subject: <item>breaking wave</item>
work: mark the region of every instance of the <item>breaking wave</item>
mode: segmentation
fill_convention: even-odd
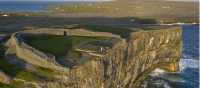
[[[199,68],[199,60],[197,59],[183,59],[183,57],[180,61],[180,71],[184,71],[184,69],[189,68]],[[189,57],[188,55],[187,57]]]

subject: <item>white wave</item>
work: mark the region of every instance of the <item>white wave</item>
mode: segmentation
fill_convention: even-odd
[[[152,72],[151,72],[150,76],[155,77],[161,76],[161,75],[165,74],[165,71],[161,69],[157,68]]]
[[[193,57],[190,57],[192,56],[186,55],[184,53],[183,58],[182,57],[179,64],[180,70],[181,73],[184,69],[189,68],[196,68],[194,69],[199,68],[199,60],[197,59],[189,59]],[[158,68],[154,70],[150,75],[151,76],[157,77],[155,76],[159,77],[157,76],[161,76],[166,73],[168,73],[163,70]]]
[[[189,55],[185,54],[184,53],[181,59],[193,59],[193,57]]]
[[[165,81],[164,88],[171,88],[171,86],[166,82]]]
[[[183,59],[183,57],[180,61],[179,67],[180,65],[180,71],[182,71],[187,68],[199,68],[199,60],[191,59]]]
[[[156,69],[149,75],[152,77],[157,77],[167,80],[171,82],[175,82],[184,83],[186,82],[186,80],[182,78],[179,74],[180,73],[181,73],[185,70],[183,69],[190,68],[199,68],[199,60],[197,59],[195,59],[189,55],[183,54],[183,58],[181,58],[180,62],[179,66],[180,64],[180,72],[176,73],[170,73],[163,71],[165,70],[160,69]],[[172,88],[169,84],[169,83],[165,81],[163,84],[164,84],[163,87],[164,88]]]

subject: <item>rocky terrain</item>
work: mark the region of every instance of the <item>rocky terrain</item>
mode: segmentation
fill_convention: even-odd
[[[108,30],[103,30],[97,28],[92,30],[90,27],[74,27],[69,29],[53,28],[33,28],[13,33],[7,35],[2,37],[1,48],[0,73],[0,86],[4,88],[136,88],[140,86],[142,81],[155,69],[158,68],[163,69],[168,72],[175,72],[179,70],[179,62],[182,50],[182,33],[180,28],[176,26],[152,26],[144,28],[138,28],[134,30],[125,30],[124,28],[123,32],[116,29]],[[26,39],[30,37],[38,36],[40,35],[50,35],[56,37],[61,37],[82,36],[82,37],[86,36],[86,40],[79,42],[73,43],[74,47],[67,50],[66,55],[59,57],[50,52],[43,51],[43,50],[31,45]],[[97,38],[102,36],[107,38]],[[93,36],[93,39],[89,38]]]

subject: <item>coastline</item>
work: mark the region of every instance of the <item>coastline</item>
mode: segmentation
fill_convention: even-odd
[[[57,29],[61,28],[65,29],[69,28],[69,24],[73,26],[75,23],[79,25],[77,27],[81,27],[90,29],[90,27],[92,28],[103,29],[109,32],[109,28],[107,29],[103,27],[112,26],[118,28],[126,27],[130,27],[131,31],[137,31],[137,28],[141,28],[145,30],[152,29],[157,29],[153,27],[159,27],[159,29],[163,29],[163,27],[178,26],[180,29],[180,27],[185,28],[182,26],[187,25],[199,25],[199,21],[195,20],[199,18],[194,17],[194,21],[190,19],[185,18],[183,19],[176,19],[176,17],[168,18],[164,19],[166,20],[164,21],[160,19],[155,19],[143,17],[139,18],[130,16],[119,16],[118,18],[118,14],[116,17],[111,15],[109,16],[103,15],[99,15],[97,16],[93,14],[89,14],[89,16],[84,14],[75,15],[66,13],[53,12],[54,11],[45,10],[47,11],[39,11],[33,12],[35,11],[25,12],[12,12],[0,11],[0,19],[4,19],[0,21],[0,28],[2,33],[5,31],[10,31],[10,33],[13,32],[29,29],[34,29],[34,27],[39,28],[52,28],[53,30],[59,28]],[[146,39],[150,40],[150,42],[154,40],[150,37],[145,37],[142,39],[138,39],[141,40]],[[164,36],[161,32],[156,34],[150,34],[154,36],[158,36],[156,35]],[[190,35],[194,35],[187,32],[188,34],[182,38],[190,37]],[[169,38],[172,37],[176,38],[178,37],[174,37],[173,33],[169,33]],[[179,72],[175,72],[171,74],[182,74]],[[157,44],[153,46],[155,46],[159,43],[149,43],[150,45],[153,44]],[[120,32],[120,33],[125,30],[119,29],[122,31],[117,31],[117,33]],[[168,80],[168,77],[165,76],[164,80]],[[190,73],[186,73],[188,74],[184,74],[184,76],[190,75]],[[141,38],[140,36],[138,37],[133,36],[133,38]],[[170,48],[166,50],[171,50],[176,48]],[[185,80],[187,80],[187,81],[194,78],[190,78]],[[162,71],[158,70],[158,72],[164,73]],[[153,82],[157,81],[155,80],[149,80]],[[167,40],[167,44],[171,44],[172,43],[168,43],[168,38]],[[134,45],[133,50],[135,47],[139,47]],[[126,34],[128,33],[124,33],[122,34]],[[189,63],[187,60],[187,64]],[[76,25],[75,24],[75,29],[76,27]],[[173,41],[170,42],[174,43]],[[186,84],[190,84],[190,81],[189,83]],[[147,39],[149,38],[151,38],[151,39]],[[196,79],[193,80],[196,81]],[[169,39],[172,40],[174,39]],[[182,46],[181,49],[183,48]],[[140,66],[142,65],[137,65]]]

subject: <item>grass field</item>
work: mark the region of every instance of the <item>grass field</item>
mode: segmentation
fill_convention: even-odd
[[[166,23],[183,22],[191,23],[194,22],[198,22],[198,3],[190,2],[183,2],[157,1],[149,1],[138,0],[134,1],[127,1],[111,2],[91,3],[80,3],[57,5],[59,6],[52,7],[48,10],[52,10],[50,11],[60,13],[64,13],[71,14],[69,13],[82,14],[94,14],[106,16],[110,16],[115,17],[115,16],[120,17],[134,17],[145,18],[145,19],[149,18]]]
[[[104,37],[94,37],[78,36],[60,36],[44,35],[38,35],[36,36],[28,37],[27,39],[27,43],[36,48],[44,52],[50,53],[53,54],[58,57],[65,56],[69,50],[72,50],[74,46],[75,47],[78,44],[82,42],[96,41],[101,40],[105,40],[110,38]]]
[[[146,17],[151,16],[153,17],[166,16],[164,17],[169,16],[173,17],[178,16],[182,17],[183,16],[198,16],[198,5],[197,3],[189,2],[173,2],[167,1],[169,2],[161,1],[146,1],[139,0],[135,1],[128,1],[110,2],[92,3],[83,3],[65,4],[57,6],[54,8],[50,8],[50,10],[53,10],[58,12],[75,13],[96,13],[113,15],[124,16],[133,16]]]
[[[112,33],[118,35],[119,35],[124,38],[125,37],[127,37],[130,32],[132,32],[134,31],[127,28],[118,27],[104,26],[100,26],[94,25],[96,26],[88,25],[80,25],[80,28],[83,28],[87,30],[98,32],[105,32]]]

